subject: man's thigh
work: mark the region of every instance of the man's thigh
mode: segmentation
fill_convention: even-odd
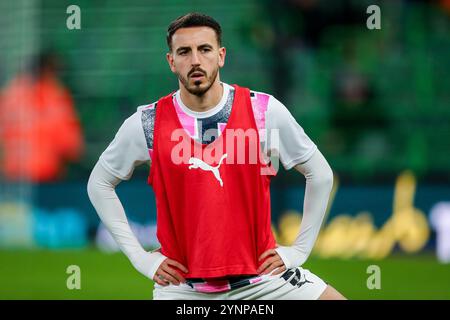
[[[228,293],[229,299],[238,300],[315,300],[320,297],[327,287],[327,284],[317,276],[306,269],[300,267],[296,267],[288,270],[280,275],[271,276],[271,278],[259,283],[255,283],[232,291]]]

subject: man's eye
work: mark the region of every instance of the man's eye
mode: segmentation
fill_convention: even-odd
[[[203,48],[202,50],[203,52],[207,52],[212,51],[208,48]]]

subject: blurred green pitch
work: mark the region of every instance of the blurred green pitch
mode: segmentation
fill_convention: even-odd
[[[0,251],[0,299],[152,299],[153,282],[138,273],[131,265],[122,253],[106,254],[94,249],[89,250],[39,251]],[[450,299],[450,265],[439,264],[432,253],[412,256],[396,255],[381,261],[347,260],[310,258],[304,267],[311,270],[340,291],[350,299]],[[368,266],[374,264],[381,267],[381,290],[367,290],[366,281],[369,276],[366,272]],[[66,282],[69,275],[65,271],[69,265],[78,265],[81,270],[81,290],[67,290]]]

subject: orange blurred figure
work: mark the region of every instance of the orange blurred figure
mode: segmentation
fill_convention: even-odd
[[[75,161],[79,159],[84,145],[79,121],[74,108],[74,104],[70,93],[57,78],[57,60],[55,55],[51,53],[43,53],[38,58],[31,71],[17,75],[0,93],[0,169],[5,179],[11,181],[47,182],[56,180],[63,176],[65,161]]]

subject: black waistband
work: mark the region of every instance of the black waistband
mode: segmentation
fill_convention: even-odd
[[[259,276],[257,275],[244,275],[240,276],[234,276],[219,278],[190,278],[186,279],[186,283],[190,286],[195,289],[194,284],[197,283],[201,283],[211,281],[228,281],[230,285],[230,290],[233,290],[251,284],[250,279]]]

